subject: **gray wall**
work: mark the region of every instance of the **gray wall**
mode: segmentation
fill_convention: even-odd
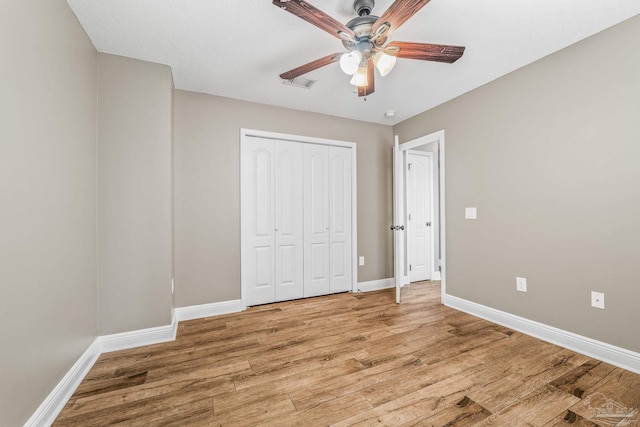
[[[173,84],[170,67],[106,54],[100,54],[98,60],[98,225],[97,229],[98,249],[98,332],[102,335],[122,332],[170,324],[172,303],[171,286],[172,264],[172,118]]]
[[[3,3],[0,19],[0,121],[0,298],[3,304],[0,313],[0,426],[16,426],[23,424],[96,337],[95,179],[96,173],[96,51],[64,0],[30,1],[12,0]]]
[[[322,115],[268,106],[179,90],[175,94],[175,217],[176,307],[187,306],[236,299],[240,298],[240,199],[239,142],[240,128],[245,128],[357,142],[358,194],[358,254],[365,256],[366,264],[358,270],[360,282],[393,277],[391,234],[387,227],[391,224],[391,161],[392,127]]]
[[[640,17],[636,17],[436,108],[397,125],[395,129],[403,142],[442,129],[446,130],[446,220],[448,293],[456,296],[635,351],[640,351],[637,328],[640,323],[638,278],[640,274],[640,201],[638,185],[640,181],[640,85],[637,80],[640,75]],[[591,290],[605,292],[606,310],[590,308]],[[478,206],[478,221],[464,221],[464,206]],[[528,278],[529,293],[516,293],[515,276]]]

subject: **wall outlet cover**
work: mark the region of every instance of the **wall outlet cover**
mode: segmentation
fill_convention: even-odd
[[[605,309],[605,304],[604,293],[592,291],[591,294],[591,306],[596,308]]]
[[[516,287],[517,291],[523,292],[527,292],[527,283],[526,278],[520,277],[516,277]]]
[[[365,258],[364,256],[360,256],[359,259],[359,266],[364,266],[365,264]]]

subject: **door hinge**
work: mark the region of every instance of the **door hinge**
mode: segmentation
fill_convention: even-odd
[[[408,163],[407,168],[409,171],[411,168],[411,163]]]
[[[412,271],[412,266],[410,263],[409,268],[409,270]]]
[[[408,220],[411,220],[411,214],[408,215]]]

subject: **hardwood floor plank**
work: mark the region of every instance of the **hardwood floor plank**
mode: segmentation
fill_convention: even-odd
[[[472,386],[471,382],[461,375],[456,375],[430,385],[368,410],[336,423],[336,427],[345,426],[396,425],[416,420],[426,414],[434,415],[453,405],[463,397],[465,390]]]
[[[137,419],[141,419],[172,407],[180,407],[184,405],[188,408],[190,403],[197,402],[203,400],[210,402],[211,397],[209,392],[206,387],[198,387],[190,390],[179,390],[174,392],[170,392],[156,397],[121,404],[116,407],[111,407],[97,410],[73,416],[60,416],[53,425],[56,426],[79,426],[86,427],[110,425],[121,423],[135,423]]]
[[[612,372],[616,367],[596,360],[590,360],[551,382],[551,384],[564,391],[582,398],[585,393],[590,390],[599,382]]]
[[[323,402],[370,387],[381,381],[385,378],[394,376],[404,369],[409,369],[419,360],[413,356],[409,355],[390,360],[378,365],[370,366],[347,375],[342,375],[324,379],[320,381],[307,385],[303,387],[299,387],[289,392],[291,399],[298,410],[305,409]]]
[[[513,356],[510,367],[507,362],[500,364],[493,364],[495,374],[492,381],[484,385],[478,381],[474,373],[470,374],[470,378],[480,384],[469,390],[469,396],[487,409],[494,413],[516,402],[532,392],[540,388],[591,359],[568,350],[549,345],[536,354],[531,355],[524,359]],[[506,370],[500,366],[509,366]]]
[[[231,378],[220,378],[218,379],[194,379],[177,381],[173,379],[144,384],[130,388],[125,391],[119,390],[101,394],[99,400],[92,396],[88,396],[76,399],[65,407],[64,412],[65,416],[76,416],[108,408],[116,408],[123,404],[146,400],[155,397],[161,396],[171,392],[180,391],[186,393],[194,392],[197,388],[205,388],[210,396],[216,396],[222,394],[235,392],[235,387]]]
[[[358,393],[350,393],[318,404],[314,406],[303,409],[299,409],[293,414],[282,420],[282,425],[313,425],[311,426],[329,425],[335,422],[342,420],[371,409],[372,405],[362,396]]]
[[[465,365],[465,358],[463,354],[454,360],[450,360],[434,364],[428,364],[419,359],[406,369],[399,369],[389,378],[364,389],[360,392],[375,406],[378,406],[390,401],[397,399],[416,391],[431,386],[451,377],[461,374]]]
[[[561,414],[556,417],[544,425],[544,427],[605,427],[592,422],[568,410],[565,414]]]
[[[211,398],[198,400],[192,401],[182,405],[170,405],[165,409],[161,410],[131,419],[124,420],[113,425],[117,426],[138,427],[157,426],[155,427],[166,426],[179,426],[192,425],[197,419],[199,422],[206,421],[213,421],[213,406]]]
[[[622,425],[640,425],[640,376],[620,368],[614,368],[593,385],[584,389],[581,401],[570,408],[575,413],[597,424]]]
[[[259,372],[253,372],[249,374],[245,374],[234,377],[236,390],[240,390],[288,378],[296,374],[301,373],[314,374],[314,376],[323,376],[343,375],[363,369],[362,365],[356,358],[350,358],[345,361],[342,357],[330,362],[325,362],[322,360],[314,358],[303,363],[294,363],[282,365],[269,369],[264,369]]]
[[[147,379],[148,370],[137,372],[133,372],[128,375],[124,375],[116,377],[97,379],[93,381],[86,381],[81,384],[75,392],[74,395],[78,398],[99,393],[106,393],[113,390],[121,390],[145,383]]]
[[[552,386],[548,385],[534,391],[485,419],[476,425],[479,427],[488,426],[511,426],[515,427],[528,426],[534,427],[538,426],[542,426],[558,416],[565,413],[579,399]]]
[[[269,424],[276,425],[282,425],[281,420],[295,413],[295,408],[293,404],[286,393],[275,396],[271,396],[267,399],[254,399],[250,402],[241,402],[232,410],[224,410],[227,409],[220,406],[224,405],[214,399],[214,425],[245,426],[253,426]],[[245,393],[249,396],[251,394]]]
[[[492,414],[481,406],[470,400],[462,405],[457,404],[465,398],[463,397],[454,405],[448,405],[444,410],[433,415],[426,415],[410,422],[402,425],[402,427],[416,427],[420,426],[427,427],[439,426],[456,427],[465,427],[475,425],[490,416]]]

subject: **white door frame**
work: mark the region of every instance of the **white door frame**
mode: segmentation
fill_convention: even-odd
[[[351,149],[352,173],[351,182],[352,208],[352,245],[351,249],[352,253],[352,292],[356,292],[358,283],[357,234],[357,157],[356,144],[351,142],[304,136],[240,128],[240,217],[241,233],[240,237],[241,241],[241,309],[245,311],[247,307],[246,300],[247,292],[246,273],[247,263],[245,259],[248,248],[245,247],[245,231],[243,227],[244,222],[243,217],[243,207],[247,205],[249,196],[247,185],[244,181],[243,174],[242,160],[245,156],[248,144],[247,141],[249,137],[255,137],[267,139],[282,140],[295,142],[344,147]]]
[[[433,159],[433,153],[429,152],[412,149],[407,149],[403,158],[405,171],[408,171],[409,159],[408,154],[426,157],[428,158],[430,175],[428,192],[429,190],[430,205],[429,214],[431,223],[434,224],[434,204],[433,171],[434,164]],[[405,209],[405,220],[407,232],[405,242],[405,270],[406,276],[404,285],[411,282],[411,272],[409,266],[411,255],[410,247],[411,233],[411,223],[408,218],[409,214],[408,209]],[[434,242],[434,232],[432,227],[430,234],[430,270],[428,273],[429,280],[433,279],[435,247]],[[408,189],[406,190],[405,206],[408,208],[410,199]],[[408,181],[404,180],[405,184]]]
[[[404,158],[406,151],[430,143],[437,142],[439,147],[439,198],[440,220],[440,242],[441,292],[441,299],[442,303],[446,294],[446,255],[445,188],[445,130],[440,131],[415,139],[402,144],[398,144],[398,138],[396,135],[394,154],[397,153]],[[404,215],[405,209],[404,209],[406,189],[406,182],[401,173],[394,172],[394,189],[397,189],[398,197],[394,197],[394,204],[393,208],[395,225],[405,225]],[[397,244],[394,252],[394,272],[396,287],[396,301],[400,303],[400,289],[404,280],[404,265],[406,265],[406,254],[404,250],[397,250]],[[403,163],[398,159],[394,159],[394,166]],[[402,218],[402,223],[397,223],[397,218]],[[395,231],[394,234],[399,233],[405,233],[402,231]],[[399,180],[399,185],[395,182]]]

